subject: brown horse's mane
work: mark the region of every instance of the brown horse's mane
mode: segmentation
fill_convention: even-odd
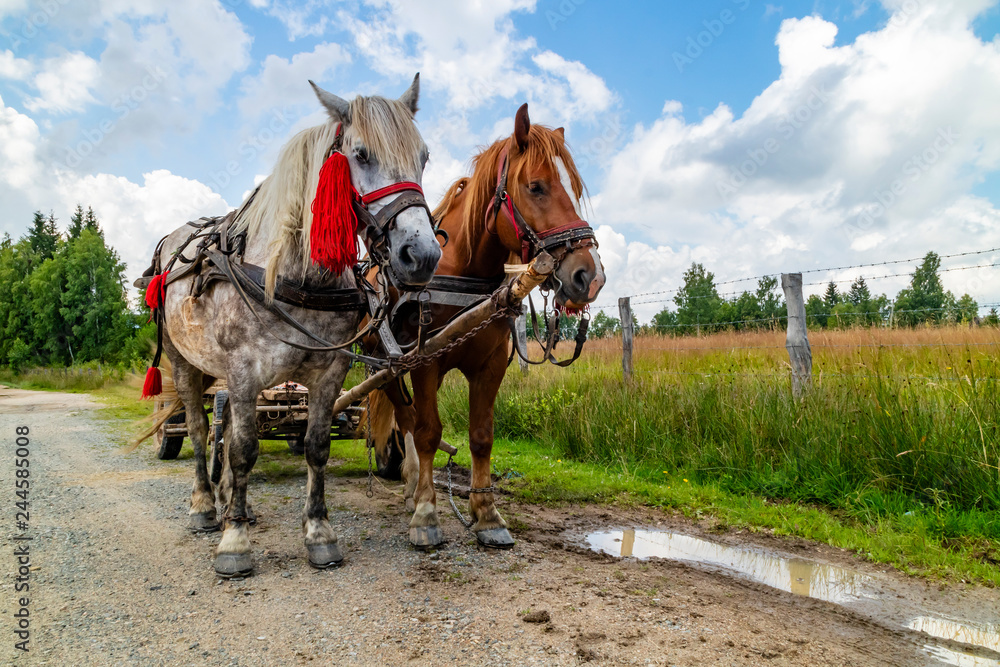
[[[473,159],[473,174],[469,177],[463,177],[449,187],[442,201],[432,213],[436,220],[441,220],[457,206],[464,204],[461,228],[466,232],[455,236],[456,248],[460,255],[470,257],[480,237],[486,230],[485,215],[496,190],[500,156],[506,146],[511,146],[508,174],[509,192],[515,204],[519,205],[519,189],[513,186],[521,181],[521,176],[525,171],[548,166],[553,173],[558,173],[553,159],[561,158],[569,177],[574,196],[579,200],[584,196],[585,188],[581,177],[561,133],[542,125],[534,124],[530,127],[526,149],[522,151],[515,149],[513,137],[498,140],[477,154]]]

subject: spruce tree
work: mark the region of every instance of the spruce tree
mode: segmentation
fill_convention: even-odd
[[[84,218],[84,227],[96,233],[103,238],[103,231],[100,226],[92,207],[88,206],[86,214]]]
[[[48,218],[39,211],[35,211],[32,223],[27,235],[32,251],[38,256],[39,263],[53,256],[57,249],[61,236],[58,230],[54,214],[50,212]]]
[[[828,284],[823,299],[824,303],[827,308],[830,313],[836,305],[841,302],[841,296],[835,282],[831,280]]]
[[[71,217],[68,232],[68,238],[71,240],[78,238],[84,226],[84,213],[81,205],[78,203]]]

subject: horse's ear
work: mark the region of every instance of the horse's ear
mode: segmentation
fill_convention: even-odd
[[[560,139],[565,140],[565,131],[564,127],[559,127],[554,130],[555,133],[559,135]]]
[[[411,113],[415,115],[418,110],[418,103],[420,86],[419,81],[419,71],[415,76],[411,85],[400,97],[399,101],[405,105],[410,109]]]
[[[525,150],[528,144],[528,138],[531,124],[528,112],[528,104],[524,103],[518,110],[515,117],[514,130],[514,136],[518,147],[521,151]]]
[[[309,82],[322,105],[325,107],[333,121],[348,124],[351,122],[350,106],[349,102],[319,87],[311,79]]]

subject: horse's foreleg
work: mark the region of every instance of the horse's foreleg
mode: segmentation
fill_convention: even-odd
[[[442,428],[437,409],[437,393],[439,377],[437,370],[432,368],[415,370],[411,374],[415,414],[415,424],[412,440],[419,463],[419,473],[414,496],[415,508],[410,524],[409,539],[414,546],[425,548],[435,546],[444,542],[444,535],[440,528],[436,507],[436,494],[433,481],[433,462],[442,434]],[[410,458],[409,447],[406,459]]]
[[[347,373],[348,358],[338,355],[322,381],[310,386],[309,416],[305,440],[305,456],[308,467],[307,497],[302,520],[305,545],[307,549],[309,563],[313,568],[324,569],[339,565],[343,560],[336,534],[329,522],[327,506],[325,500],[325,468],[329,458],[333,403],[339,394],[343,378]]]
[[[230,386],[230,398],[232,425],[230,440],[227,445],[229,464],[232,471],[231,497],[226,514],[223,518],[224,532],[216,551],[215,570],[222,577],[248,576],[252,571],[252,567],[249,531],[249,516],[247,510],[247,487],[250,473],[258,457],[259,446],[256,431],[256,391],[252,386],[242,391]]]
[[[404,500],[406,510],[411,512],[415,510],[415,493],[419,479],[419,456],[416,449],[415,442],[412,431],[407,431],[404,436],[404,458],[402,466],[402,477],[404,481]]]
[[[505,372],[506,360],[501,355],[493,357],[498,360],[469,379],[469,402],[470,406],[469,429],[470,452],[472,460],[472,473],[470,497],[470,507],[474,524],[472,528],[481,544],[495,548],[511,548],[515,543],[496,507],[492,490],[491,459],[494,433],[493,428],[494,402]]]

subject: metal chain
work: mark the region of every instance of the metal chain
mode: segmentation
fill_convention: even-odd
[[[473,523],[471,520],[467,520],[462,514],[458,508],[454,500],[452,486],[452,478],[453,456],[449,455],[448,461],[446,465],[448,486],[447,486],[449,502],[456,516],[466,529],[471,530]]]
[[[371,397],[370,392],[366,397],[366,409],[365,409],[367,425],[366,432],[366,445],[368,456],[368,472],[366,497],[370,499],[374,496],[373,484],[374,480],[373,469],[373,454],[374,444],[372,430],[372,422],[370,405]],[[366,364],[366,374],[369,378],[373,373],[372,367]]]
[[[428,355],[408,355],[392,362],[392,368],[401,372],[407,372],[424,366],[450,352],[500,319],[513,315],[519,315],[521,311],[520,305],[500,307],[500,299],[498,290],[491,298],[498,307],[490,316],[464,334],[444,346],[440,350]]]

